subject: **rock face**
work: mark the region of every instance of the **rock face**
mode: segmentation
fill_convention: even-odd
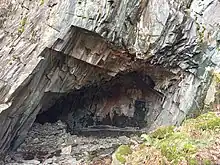
[[[48,110],[61,96],[65,96],[69,93],[83,89],[95,84],[97,86],[113,79],[113,77],[135,71],[148,75],[154,82],[153,88],[148,83],[145,87],[163,95],[161,102],[154,102],[158,95],[149,95],[143,98],[146,102],[150,99],[157,106],[157,114],[152,107],[147,115],[150,120],[147,129],[152,129],[160,125],[178,124],[192,111],[201,108],[211,81],[211,74],[206,68],[215,67],[219,62],[218,58],[220,37],[219,27],[220,15],[219,9],[220,4],[218,0],[205,1],[195,0],[181,0],[177,1],[159,0],[123,0],[119,1],[101,0],[52,0],[2,0],[0,4],[0,87],[1,94],[0,99],[0,152],[15,148],[21,144],[38,113]],[[140,94],[134,94],[133,100],[137,100]],[[142,95],[144,90],[138,88]]]

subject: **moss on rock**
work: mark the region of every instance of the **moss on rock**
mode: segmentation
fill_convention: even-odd
[[[129,146],[127,145],[123,145],[119,146],[120,147],[116,150],[115,154],[116,158],[120,163],[124,164],[126,161],[125,156],[132,153],[132,152]]]
[[[199,160],[196,156],[198,151],[205,147],[210,146],[215,139],[220,129],[220,117],[213,112],[209,112],[198,117],[194,119],[188,119],[184,121],[181,127],[176,128],[176,130],[174,126],[161,127],[149,134],[144,134],[140,137],[144,138],[145,142],[134,149],[131,150],[129,146],[120,146],[115,153],[117,159],[123,164],[132,164],[132,162],[136,162],[136,164],[141,163],[147,162],[153,165],[155,161],[158,165],[161,164],[185,164],[195,165],[200,164],[206,164],[208,165],[213,163],[212,160],[206,159]]]
[[[163,126],[165,127],[161,127],[156,130],[149,135],[153,138],[156,138],[161,139],[171,136],[174,132],[174,128],[176,127],[172,126],[166,126],[168,127]]]

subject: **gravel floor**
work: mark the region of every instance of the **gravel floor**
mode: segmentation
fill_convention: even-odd
[[[11,165],[39,165],[37,164],[46,165],[73,165],[94,164],[94,162],[100,162],[104,160],[111,162],[111,155],[118,146],[122,144],[129,144],[137,138],[136,136],[131,137],[123,135],[105,136],[98,133],[93,133],[93,136],[86,136],[72,135],[66,131],[66,125],[60,121],[54,123],[46,123],[42,125],[38,123],[35,123],[29,132],[27,137],[22,145],[18,148],[16,152],[13,152],[6,156],[2,162],[2,164]]]

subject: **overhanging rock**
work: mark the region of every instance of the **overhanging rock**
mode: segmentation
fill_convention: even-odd
[[[0,89],[1,93],[0,100],[0,151],[5,151],[11,147],[15,148],[22,142],[40,110],[45,112],[62,96],[74,91],[94,84],[99,85],[103,82],[110,81],[117,75],[135,71],[148,75],[155,83],[154,90],[163,94],[163,100],[158,107],[158,113],[153,116],[148,128],[152,129],[160,125],[179,124],[192,110],[201,108],[211,80],[211,74],[206,70],[206,66],[213,67],[217,57],[219,40],[216,38],[219,28],[217,23],[220,16],[218,9],[220,1],[214,0],[209,3],[189,0],[183,0],[178,2],[173,1],[159,0],[140,1],[136,0],[108,1],[97,0],[93,1],[70,1],[66,0],[60,1],[36,1],[18,0],[13,1],[5,0],[0,2],[0,13],[1,17],[0,24]]]

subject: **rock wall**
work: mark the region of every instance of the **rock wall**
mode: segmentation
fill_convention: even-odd
[[[192,110],[201,108],[212,77],[206,67],[212,67],[219,63],[218,57],[219,51],[219,24],[220,14],[218,9],[220,5],[219,0],[213,0],[206,2],[199,0],[124,0],[120,1],[96,0],[31,0],[2,0],[0,4],[0,89],[1,93],[0,100],[0,151],[2,152],[10,148],[15,148],[22,142],[40,110],[49,107],[64,94],[91,84],[109,80],[119,73],[137,70],[142,70],[152,78],[156,84],[155,89],[163,93],[165,97],[161,107],[161,113],[156,116],[149,129],[153,129],[158,125],[179,124]]]

